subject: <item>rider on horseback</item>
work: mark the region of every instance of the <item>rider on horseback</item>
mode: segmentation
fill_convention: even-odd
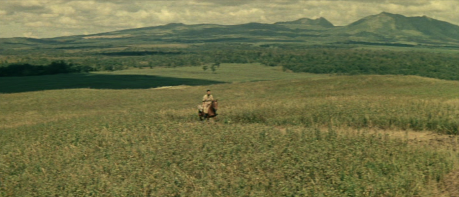
[[[208,117],[208,113],[209,109],[212,104],[212,101],[214,101],[214,99],[212,95],[211,96],[211,91],[209,90],[207,90],[207,94],[203,96],[203,102],[202,100],[203,104],[202,104],[204,115],[205,113],[204,118],[207,118]],[[215,115],[217,115],[217,111],[215,108]]]

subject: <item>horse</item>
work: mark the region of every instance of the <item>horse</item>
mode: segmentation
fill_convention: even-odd
[[[208,119],[213,118],[217,116],[219,114],[216,114],[216,110],[218,109],[218,100],[213,100],[211,104],[208,111],[208,115],[206,118],[205,115],[204,111],[200,109],[199,111],[198,109],[198,115],[201,121],[206,120],[204,119],[210,120]]]

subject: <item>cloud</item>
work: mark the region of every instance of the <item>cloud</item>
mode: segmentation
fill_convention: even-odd
[[[17,13],[41,13],[46,11],[45,7],[47,2],[46,0],[34,0],[14,1],[10,1],[6,0],[8,1],[3,1],[0,3],[0,7],[2,7],[11,12],[8,13],[12,14]]]
[[[51,5],[50,7],[49,5],[49,10],[51,10],[51,13],[55,14],[64,15],[72,15],[76,13],[76,12],[75,8],[69,5]]]
[[[37,38],[39,37],[35,36],[33,32],[26,32],[22,34],[24,36],[22,37],[31,38]]]
[[[239,6],[252,3],[253,2],[255,1],[251,0],[236,0],[228,1],[222,0],[224,1],[214,0],[202,0],[199,2],[205,2],[209,4],[215,5],[228,6]],[[198,2],[197,0],[196,2]]]
[[[59,0],[1,0],[0,5],[0,23],[2,27],[0,37],[10,37],[32,32],[38,37],[51,37],[72,34],[94,33],[139,27],[163,25],[169,23],[175,23],[196,24],[201,23],[224,24],[238,24],[252,22],[270,23],[293,20],[301,18],[313,18],[324,17],[336,25],[346,25],[366,16],[377,14],[383,11],[411,16],[420,16],[425,15],[459,25],[459,1],[455,0],[326,0],[195,0]]]
[[[43,21],[36,21],[34,22],[29,22],[25,24],[25,26],[30,27],[40,28],[41,27],[52,27],[53,25],[52,23]]]

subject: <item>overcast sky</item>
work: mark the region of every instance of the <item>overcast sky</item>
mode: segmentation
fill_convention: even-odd
[[[270,23],[295,20],[301,18],[313,18],[324,17],[335,25],[346,25],[366,16],[377,14],[383,11],[408,16],[427,16],[459,25],[459,0],[0,0],[0,37],[29,37],[40,38],[84,34],[90,34],[132,28],[161,25],[172,23],[199,24],[203,23],[220,24],[238,24],[251,22]]]

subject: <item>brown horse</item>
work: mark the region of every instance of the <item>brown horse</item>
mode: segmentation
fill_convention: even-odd
[[[205,113],[203,111],[199,111],[198,114],[201,121],[205,120],[205,119],[209,120],[209,118],[213,118],[217,116],[219,114],[216,114],[216,110],[218,109],[218,100],[214,100],[213,102],[212,100],[211,106],[210,106],[208,111],[208,115],[209,116],[205,117]]]

